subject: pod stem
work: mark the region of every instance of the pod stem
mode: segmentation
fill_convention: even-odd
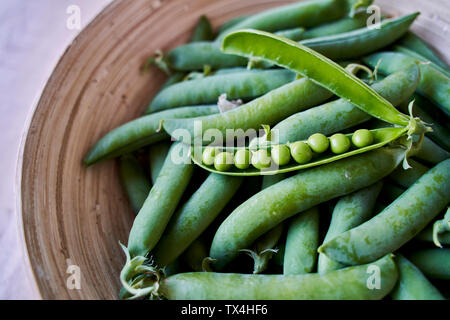
[[[439,240],[439,234],[446,232],[450,232],[450,208],[447,208],[447,211],[443,219],[436,221],[433,226],[433,241],[436,246],[441,248],[443,247]]]
[[[271,248],[260,251],[262,252],[256,253],[255,251],[247,249],[242,249],[239,251],[244,252],[247,254],[253,259],[254,263],[254,268],[253,272],[254,274],[258,274],[264,272],[267,268],[268,263],[274,254],[278,252],[278,249],[269,249]]]
[[[123,244],[119,243],[123,250],[126,256],[126,262],[120,274],[120,279],[123,286],[127,292],[132,296],[127,299],[132,300],[142,298],[150,295],[153,297],[158,297],[159,282],[163,276],[162,270],[148,264],[148,258],[141,256],[137,256],[131,259],[129,251]]]
[[[143,64],[141,68],[143,72],[147,72],[149,69],[151,65],[153,65],[157,66],[157,67],[168,75],[169,75],[173,74],[168,64],[165,59],[164,53],[160,50],[156,50],[154,55],[147,59],[145,63]]]
[[[202,260],[202,268],[203,272],[213,272],[211,265],[212,264],[218,260],[210,257],[207,257]]]

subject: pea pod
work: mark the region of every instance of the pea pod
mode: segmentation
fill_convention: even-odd
[[[232,166],[226,171],[222,171],[213,166],[203,163],[201,155],[207,147],[203,147],[198,151],[195,150],[192,154],[192,159],[194,163],[206,170],[223,175],[238,176],[247,176],[268,175],[284,173],[305,169],[330,163],[370,151],[381,147],[395,140],[404,135],[407,129],[402,127],[391,127],[382,129],[370,130],[374,139],[372,144],[365,147],[359,148],[354,147],[347,152],[341,154],[325,153],[317,155],[311,161],[304,164],[299,164],[295,161],[291,161],[287,164],[283,166],[278,166],[273,161],[269,167],[260,169],[252,166],[245,169],[240,169],[236,166]],[[252,150],[253,149],[243,148],[224,147],[222,150],[230,153],[244,149]],[[347,134],[348,139],[351,140],[353,134]]]
[[[168,135],[164,132],[159,131],[161,120],[177,117],[180,118],[186,118],[217,113],[219,112],[217,106],[198,106],[194,107],[184,107],[160,112],[142,117],[124,124],[108,133],[99,140],[88,152],[84,159],[84,164],[88,166],[100,161],[122,155],[139,149],[147,145],[167,139]]]
[[[262,124],[272,125],[278,122],[294,113],[304,110],[324,101],[330,97],[332,93],[307,79],[303,78],[289,83],[272,91],[243,105],[238,108],[222,113],[216,115],[186,119],[179,121],[175,119],[168,119],[163,122],[163,129],[175,139],[180,139],[173,133],[178,129],[182,129],[189,134],[192,142],[201,140],[205,144],[210,143],[212,138],[207,138],[204,134],[210,129],[219,130],[225,137],[227,129],[241,129],[235,131],[236,135],[245,136],[245,132],[249,129],[258,130]],[[195,130],[196,123],[200,125],[199,130]]]
[[[256,274],[264,272],[267,268],[269,262],[273,255],[279,251],[276,247],[282,235],[283,231],[283,225],[282,223],[277,226],[268,232],[257,239],[253,245],[253,250],[244,249],[240,251],[246,252],[253,260],[254,264],[253,273]],[[280,174],[276,175],[263,176],[262,187],[260,188],[264,189],[267,188],[276,183],[286,178],[286,174]]]
[[[422,176],[429,170],[429,168],[418,162],[414,160],[410,159],[409,162],[410,168],[406,170],[400,167],[395,170],[389,175],[388,179],[400,186],[406,189],[412,185]]]
[[[151,184],[146,174],[137,160],[133,155],[130,154],[120,157],[119,165],[120,169],[121,179],[126,191],[131,204],[135,212],[138,213],[146,199],[151,188]]]
[[[286,275],[312,273],[316,265],[317,255],[317,250],[319,243],[319,212],[317,207],[312,208],[299,214],[293,218],[289,225],[286,241],[283,266],[283,274]]]
[[[346,231],[361,224],[370,218],[373,213],[376,201],[377,198],[383,184],[382,182],[377,182],[377,183],[340,198],[336,204],[332,214],[332,219],[324,241],[325,242]],[[343,268],[345,266],[336,261],[330,259],[320,252],[318,260],[318,273],[324,273]]]
[[[298,41],[302,38],[305,31],[305,29],[301,27],[299,27],[297,28],[289,29],[276,32],[277,35],[282,36],[294,41]]]
[[[399,273],[399,279],[394,289],[390,295],[395,300],[444,300],[444,298],[437,288],[428,280],[418,268],[402,255],[395,256],[395,260]]]
[[[407,127],[411,119],[397,110],[385,99],[361,80],[351,74],[334,62],[318,53],[298,43],[278,37],[272,34],[261,31],[253,30],[241,30],[229,34],[224,39],[222,45],[222,49],[225,53],[236,54],[248,57],[256,57],[275,64],[289,69],[311,79],[340,97],[344,98],[364,111],[375,117],[391,123]]]
[[[409,49],[399,45],[396,45],[392,47],[394,51],[397,52],[401,53],[425,63],[429,63],[430,66],[435,69],[442,73],[448,77],[450,77],[450,73],[448,70],[441,67],[431,62],[426,58],[419,54]]]
[[[230,19],[223,23],[220,27],[218,31],[218,35],[220,35],[228,29],[236,24],[241,22],[249,17],[249,15],[241,15],[243,16],[238,16]]]
[[[218,261],[214,265],[220,270],[236,256],[240,250],[248,247],[260,236],[286,219],[296,214],[328,200],[350,193],[374,183],[389,174],[401,161],[405,153],[404,149],[396,148],[381,148],[370,152],[361,154],[305,171],[299,173],[261,191],[243,203],[228,216],[216,232],[210,251],[210,256]]]
[[[248,28],[252,28],[272,32],[298,27],[312,27],[320,24],[338,19],[344,16],[348,10],[347,4],[347,0],[317,0],[315,1],[303,1],[279,7],[256,14],[249,17],[227,29],[227,31],[221,34],[217,40],[221,41],[226,35],[235,30]]]
[[[344,130],[371,119],[371,116],[362,110],[356,107],[344,99],[338,99],[293,115],[285,119],[272,128],[271,134],[272,140],[282,144],[290,141],[294,141],[306,139],[311,135],[315,133],[321,133],[327,135]],[[413,93],[416,89],[420,79],[420,75],[418,66],[413,64],[406,68],[399,71],[372,85],[372,88],[395,106],[407,100]],[[250,145],[254,145],[265,141],[266,137],[253,140]]]
[[[423,140],[421,148],[414,156],[419,159],[431,164],[436,164],[445,160],[450,157],[450,153],[437,145],[430,139],[425,136]]]
[[[450,280],[450,248],[435,248],[433,249],[427,249],[419,250],[408,255],[409,260],[421,270],[424,274],[426,276],[432,279]]]
[[[391,256],[387,256],[371,264],[346,268],[323,275],[317,274],[291,275],[271,275],[220,273],[209,272],[185,273],[177,274],[167,278],[160,279],[158,285],[149,281],[148,286],[153,289],[151,293],[155,296],[166,299],[175,300],[231,300],[235,299],[242,300],[311,300],[315,299],[330,300],[381,299],[391,291],[397,281],[398,275],[395,264]],[[370,268],[374,268],[380,271],[379,276],[381,283],[380,289],[370,289],[372,282]]]
[[[166,109],[189,105],[212,104],[216,103],[219,96],[224,93],[227,94],[227,99],[237,99],[250,100],[295,80],[295,74],[287,70],[267,70],[260,72],[245,72],[216,75],[205,78],[177,83],[162,91],[153,99],[146,112],[150,113]]]
[[[363,28],[331,36],[305,40],[300,43],[320,53],[333,60],[339,60],[357,58],[383,48],[393,43],[403,35],[419,14],[418,12],[393,19],[386,19],[381,22],[379,28]]]
[[[351,31],[357,29],[362,28],[366,26],[369,15],[365,13],[359,13],[353,17],[349,17],[343,18],[339,20],[331,22],[306,30],[303,35],[301,39],[307,39],[318,38],[338,34]]]
[[[213,40],[214,36],[214,33],[210,22],[206,16],[202,15],[198,21],[191,38],[191,42],[204,41],[206,41]]]
[[[140,211],[135,219],[129,235],[128,244],[128,248],[132,257],[139,256],[145,257],[148,252],[153,249],[161,237],[178,203],[192,176],[193,170],[193,166],[185,163],[187,154],[187,147],[180,143],[174,143],[171,148],[157,180],[151,190]],[[184,153],[179,160],[180,152]]]
[[[241,184],[243,179],[239,177],[229,177],[211,173],[200,187],[182,207],[174,214],[163,235],[154,249],[152,253],[155,263],[159,266],[166,266],[176,259],[209,225],[215,219],[235,193]]]
[[[151,178],[153,184],[155,183],[159,174],[164,163],[170,148],[170,143],[165,141],[153,145],[150,147],[149,154],[149,158]]]
[[[441,60],[437,54],[418,36],[411,32],[407,32],[405,36],[400,39],[398,43],[399,44],[425,57],[440,67],[448,70],[449,68],[447,64]]]
[[[419,66],[421,73],[421,80],[418,87],[417,92],[434,102],[447,116],[450,116],[450,78],[436,69],[426,64],[420,64]],[[378,70],[383,73],[389,74],[398,70],[416,61],[415,59],[401,53],[389,52],[378,52],[362,59],[363,61],[373,67],[378,64]],[[381,58],[381,63],[377,63]]]
[[[319,248],[320,252],[325,254],[330,258],[346,264],[358,264],[376,260],[388,252],[393,252],[415,236],[446,206],[450,199],[450,159],[437,165],[425,174],[389,206],[379,214],[363,224],[344,233],[326,242]]]
[[[194,271],[200,272],[203,271],[202,266],[204,260],[208,255],[208,250],[201,236],[193,241],[182,255],[183,261]]]

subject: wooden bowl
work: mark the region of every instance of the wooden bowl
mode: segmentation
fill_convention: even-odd
[[[86,169],[82,164],[82,158],[95,141],[113,128],[140,115],[165,78],[164,74],[154,68],[149,74],[141,74],[140,65],[157,49],[167,50],[187,41],[200,14],[206,14],[216,27],[232,17],[259,11],[293,1],[267,0],[195,0],[135,1],[117,0],[107,7],[81,33],[63,55],[47,84],[35,109],[22,150],[20,185],[21,196],[19,207],[30,268],[41,297],[45,299],[116,299],[120,288],[119,274],[125,258],[117,242],[126,243],[134,216],[119,182],[116,161],[107,161]],[[377,2],[387,13],[402,14],[420,10],[424,12],[412,28],[426,38],[441,54],[450,53],[448,40],[450,25],[444,19],[449,17],[449,3],[444,1],[429,1],[413,0],[392,1],[385,0]],[[66,285],[78,271],[80,275],[81,289]]]

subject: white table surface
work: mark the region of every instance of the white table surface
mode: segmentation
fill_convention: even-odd
[[[0,0],[0,126],[1,130],[0,141],[1,152],[0,159],[0,299],[33,299],[37,297],[33,284],[28,278],[24,263],[24,250],[20,241],[17,218],[15,193],[16,171],[19,149],[25,125],[30,112],[37,101],[44,87],[47,80],[65,49],[80,31],[67,28],[67,19],[71,17],[67,12],[67,8],[73,4],[80,8],[81,27],[85,26],[110,0]]]

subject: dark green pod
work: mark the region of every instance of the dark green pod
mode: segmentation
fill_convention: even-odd
[[[322,245],[318,250],[330,258],[349,265],[358,264],[374,261],[388,252],[393,252],[417,235],[450,201],[450,160],[445,160],[424,174],[421,178],[390,205],[379,214],[363,224],[331,239]]]

